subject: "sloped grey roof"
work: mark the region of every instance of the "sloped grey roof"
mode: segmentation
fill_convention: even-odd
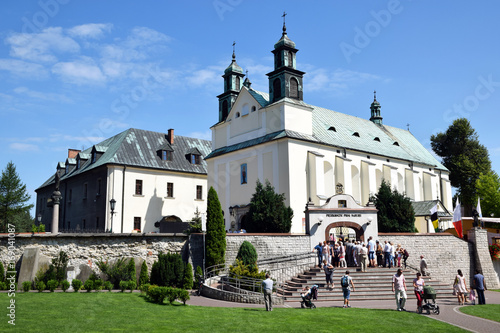
[[[165,170],[198,174],[207,174],[206,162],[203,158],[207,156],[211,150],[211,141],[175,135],[174,144],[170,145],[173,150],[173,156],[172,161],[164,161],[157,153],[158,147],[164,146],[167,141],[167,135],[164,133],[155,132],[131,128],[101,142],[95,146],[97,151],[104,152],[102,156],[94,163],[89,160],[82,164],[79,169],[75,169],[68,174],[61,176],[61,180],[63,180],[107,164],[113,164]],[[185,157],[193,148],[203,157],[199,164],[193,164]],[[51,176],[40,188],[44,187],[54,182],[54,176]],[[84,154],[90,154],[93,148],[93,146],[80,153]]]
[[[430,200],[428,201],[412,201],[411,203],[413,207],[415,214],[415,216],[429,216],[431,215],[430,210],[437,204],[444,210],[442,211],[438,210],[438,217],[453,217],[450,213],[439,200]]]

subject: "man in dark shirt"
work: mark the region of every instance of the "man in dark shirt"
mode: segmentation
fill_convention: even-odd
[[[477,269],[476,268],[473,281],[474,289],[476,289],[478,301],[478,304],[486,304],[485,301],[484,291],[487,290],[486,285],[484,280],[484,276],[483,276],[481,271]]]

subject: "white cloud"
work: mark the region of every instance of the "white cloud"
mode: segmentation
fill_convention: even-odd
[[[187,82],[192,85],[198,86],[200,85],[204,85],[212,83],[214,83],[220,75],[220,73],[210,69],[200,69],[202,70],[197,70],[193,72],[193,73],[186,77]]]
[[[204,132],[192,132],[186,136],[190,137],[206,140],[212,140],[212,132],[209,130],[208,130]]]
[[[80,84],[91,84],[102,83],[106,81],[106,78],[99,67],[96,65],[93,59],[86,57],[82,57],[81,59],[76,61],[70,62],[60,62],[56,64],[52,67],[52,72],[60,76],[62,79],[71,83]]]
[[[48,77],[48,72],[42,65],[24,61],[15,59],[0,59],[0,70],[9,71],[12,75],[26,78],[37,79],[42,79]]]
[[[90,23],[87,24],[76,26],[68,30],[69,35],[77,37],[92,39],[98,39],[105,35],[103,34],[110,32],[114,26],[111,24],[102,24]]]
[[[25,87],[18,87],[13,90],[17,94],[21,95],[28,96],[28,97],[37,99],[49,101],[53,101],[67,103],[72,103],[71,99],[65,96],[60,94],[43,92],[35,91],[29,89]]]
[[[39,147],[37,145],[22,143],[16,142],[18,143],[11,143],[9,146],[10,149],[18,151],[27,152],[34,152],[39,151]]]
[[[63,35],[63,31],[61,27],[51,27],[43,30],[39,33],[15,33],[10,35],[5,41],[11,47],[10,54],[13,57],[36,62],[53,62],[57,61],[56,53],[78,53],[81,47],[71,38]]]
[[[358,72],[349,70],[339,69],[332,72],[325,69],[313,69],[309,66],[311,68],[308,72],[308,78],[305,82],[305,89],[308,91],[328,91],[336,93],[343,93],[350,87],[371,81],[388,81],[380,76],[368,73]]]

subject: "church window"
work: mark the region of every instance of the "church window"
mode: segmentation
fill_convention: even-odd
[[[354,132],[353,135],[353,136],[360,137],[359,133],[358,132]]]
[[[298,98],[298,82],[295,78],[291,78],[290,81],[290,97],[293,98]]]
[[[241,171],[240,176],[241,184],[246,184],[247,182],[247,165],[246,163],[241,165]]]
[[[293,67],[293,59],[292,54],[289,50],[287,53],[287,57],[288,67]]]
[[[374,140],[375,141],[376,141],[380,142],[380,138],[379,137],[375,137]]]
[[[256,111],[256,107],[254,106],[252,106],[251,111],[252,112]]]
[[[174,184],[170,182],[168,182],[167,185],[167,197],[169,198],[173,198],[174,196]]]
[[[281,52],[277,52],[276,57],[276,68],[278,68],[282,66],[281,63],[282,62],[281,57]]]
[[[196,198],[197,200],[201,200],[203,199],[202,195],[203,197],[203,186],[199,185],[197,185],[196,188]]]
[[[228,104],[227,100],[224,100],[222,104],[222,117],[223,119],[227,118],[228,114]]]
[[[135,195],[142,195],[143,191],[143,181],[138,179],[136,180],[135,189]]]
[[[238,111],[235,116],[237,118],[241,117],[240,116],[240,114]]]
[[[399,144],[396,140],[393,144],[393,145],[398,146],[399,146]]]
[[[274,100],[279,100],[277,99],[281,98],[281,80],[278,78],[276,78],[273,82],[273,86]]]
[[[134,217],[134,230],[137,230],[139,233],[141,230],[141,217]]]
[[[240,90],[240,77],[237,76],[235,80],[236,81],[235,88],[236,90]]]

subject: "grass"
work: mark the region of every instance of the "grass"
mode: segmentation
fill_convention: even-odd
[[[487,304],[485,305],[481,305],[462,307],[461,306],[460,311],[466,314],[475,316],[495,321],[500,323],[500,304]]]
[[[267,312],[262,308],[221,308],[175,305],[160,305],[147,302],[143,297],[136,293],[17,293],[15,297],[16,311],[16,327],[7,324],[8,317],[2,314],[3,319],[0,323],[0,331],[39,332],[107,332],[111,331],[144,332],[256,332],[260,331],[297,332],[311,331],[316,332],[330,332],[334,331],[349,332],[415,332],[415,328],[422,332],[464,332],[457,327],[414,313],[386,310],[328,308],[306,309],[276,308],[271,312]],[[10,298],[4,293],[0,293],[0,307],[5,313]]]

